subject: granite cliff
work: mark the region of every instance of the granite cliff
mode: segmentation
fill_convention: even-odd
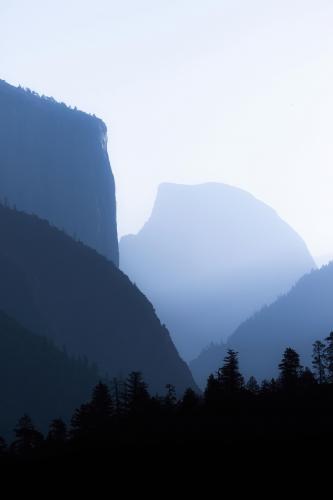
[[[248,317],[265,304],[271,303],[281,294],[286,292],[304,274],[314,268],[315,264],[303,240],[291,227],[280,218],[274,210],[243,190],[221,184],[209,183],[195,186],[164,184],[160,186],[155,204],[150,218],[137,235],[124,236],[120,242],[120,267],[140,288],[154,304],[161,319],[172,332],[173,339],[181,354],[188,360],[195,357],[209,343],[224,340]]]
[[[106,127],[100,119],[69,107],[50,98],[41,97],[33,92],[12,86],[0,80],[0,200],[23,211],[36,214],[93,248],[118,265],[118,247],[116,217],[115,184],[108,157]]]

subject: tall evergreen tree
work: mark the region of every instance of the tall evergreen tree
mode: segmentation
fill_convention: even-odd
[[[324,352],[325,358],[325,365],[327,372],[327,380],[329,383],[333,383],[333,330],[325,340],[326,347]]]
[[[93,424],[91,417],[91,408],[89,403],[85,403],[75,410],[71,419],[71,424],[70,435],[73,437],[80,437],[84,435],[88,435],[90,433],[95,430]]]
[[[218,405],[220,401],[221,397],[221,388],[219,383],[216,377],[212,374],[208,377],[206,387],[204,393],[204,400],[207,406],[208,407],[212,408],[216,408]]]
[[[121,380],[122,379],[113,378],[112,383],[112,396],[114,403],[114,411],[115,415],[119,416],[123,414],[126,410],[126,390],[125,381]]]
[[[94,388],[91,401],[88,403],[83,405],[75,411],[71,421],[71,435],[92,434],[102,434],[111,422],[111,418],[113,414],[113,404],[109,388],[105,383],[99,382]]]
[[[325,351],[325,344],[318,340],[313,345],[312,364],[316,378],[316,379],[320,385],[326,382],[326,377],[325,358],[326,360]]]
[[[285,350],[281,361],[279,365],[280,376],[279,377],[279,381],[283,389],[289,390],[294,388],[297,386],[300,376],[302,372],[302,367],[300,364],[300,359],[298,353],[292,348],[288,347]]]
[[[167,384],[166,387],[167,392],[163,400],[164,407],[170,410],[174,409],[177,403],[177,400],[175,386],[171,384]]]
[[[92,395],[92,399],[90,403],[91,410],[95,417],[99,422],[101,426],[108,421],[112,417],[114,409],[113,407],[113,403],[109,388],[106,384],[100,381],[95,387]]]
[[[147,385],[144,381],[141,372],[134,371],[131,372],[126,380],[125,386],[126,390],[126,402],[127,410],[131,413],[143,413],[147,408],[150,401],[150,397],[148,391]]]
[[[299,379],[300,385],[304,388],[310,388],[317,384],[317,381],[315,376],[311,370],[307,367],[305,367],[305,368],[301,373]]]
[[[263,379],[261,383],[260,390],[261,394],[269,394],[271,391],[271,386],[270,382],[266,379]]]
[[[62,444],[66,442],[67,436],[67,428],[65,423],[62,419],[58,418],[52,421],[50,425],[49,430],[47,437],[47,440],[55,444]]]
[[[245,387],[247,391],[251,392],[250,393],[255,395],[259,393],[260,389],[259,385],[255,377],[253,376],[251,376],[247,382]]]
[[[217,375],[217,379],[222,389],[227,392],[231,393],[239,391],[244,385],[244,380],[239,370],[238,357],[238,353],[231,349],[229,349],[225,358],[223,367],[219,369]]]
[[[189,388],[185,391],[185,392],[182,399],[180,407],[182,412],[185,413],[193,414],[200,404],[200,399],[193,389]]]
[[[12,448],[16,453],[21,454],[25,454],[30,452],[35,449],[39,448],[43,442],[43,436],[35,427],[29,415],[25,414],[19,420],[17,426],[14,430],[16,438],[12,444]]]
[[[6,442],[4,438],[0,436],[0,457],[5,454],[7,450],[7,446]]]

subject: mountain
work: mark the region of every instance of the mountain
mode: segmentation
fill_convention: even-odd
[[[72,359],[61,350],[56,348],[49,339],[31,333],[1,311],[0,313],[0,436],[13,437],[12,431],[19,418],[27,412],[39,428],[45,431],[51,420],[60,417],[68,421],[75,408],[90,398],[92,388],[98,381],[98,374],[95,368],[88,365],[85,361]]]
[[[97,364],[102,373],[107,372],[110,377],[117,376],[126,377],[131,370],[141,371],[152,392],[164,392],[166,383],[174,384],[179,392],[195,385],[188,367],[180,358],[165,327],[161,324],[148,300],[113,263],[82,243],[74,240],[66,234],[37,217],[0,205],[0,233],[1,237],[0,256],[0,308],[26,327],[53,340],[57,346],[65,346],[69,353],[83,357]]]
[[[171,330],[175,344],[186,359],[192,359],[208,344],[226,339],[240,323],[265,304],[274,301],[278,295],[284,293],[305,273],[314,268],[315,264],[304,242],[296,232],[278,216],[274,210],[244,191],[224,184],[209,183],[195,186],[168,184],[160,185],[151,217],[138,234],[123,237],[120,242],[120,267],[143,291],[156,307],[159,316]]]
[[[40,97],[36,93],[20,88],[16,88],[0,80],[0,200],[23,211],[36,214],[92,247],[118,265],[118,247],[116,219],[115,185],[108,157],[106,127],[100,119],[56,102],[52,98]]]
[[[189,362],[190,369],[196,382],[201,389],[204,390],[206,386],[207,380],[210,374],[215,374],[219,368],[223,366],[225,357],[227,353],[228,348],[226,344],[222,342],[218,343],[213,343],[213,342],[203,349],[198,356]]]
[[[206,376],[217,369],[222,364],[227,348],[232,348],[239,352],[240,368],[246,377],[253,375],[259,379],[269,378],[277,375],[277,367],[285,347],[292,347],[300,354],[303,365],[311,367],[312,344],[316,340],[321,340],[328,336],[333,329],[333,262],[317,270],[313,271],[301,278],[293,288],[286,294],[269,306],[262,309],[238,327],[228,340],[227,345],[212,346],[200,355],[190,366],[197,381],[201,384]]]
[[[323,255],[316,256],[315,259],[316,263],[318,267],[319,268],[330,263],[332,260],[333,262],[333,255],[331,254],[321,254]]]

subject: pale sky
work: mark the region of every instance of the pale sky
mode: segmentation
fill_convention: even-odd
[[[101,117],[107,123],[109,134],[109,152],[117,189],[119,234],[136,232],[149,216],[158,184],[165,181],[191,184],[212,181],[222,182],[243,188],[271,206],[304,238],[314,256],[333,253],[333,0],[0,0],[0,77],[13,84],[19,84]]]

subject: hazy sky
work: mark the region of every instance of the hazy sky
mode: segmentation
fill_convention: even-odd
[[[333,251],[333,0],[29,0],[0,0],[0,77],[10,83],[23,85],[99,116],[106,122],[109,132],[109,151],[117,187],[119,233],[135,232],[149,215],[159,183],[165,181],[188,183],[219,181],[243,188],[270,205],[301,234],[315,256]]]

